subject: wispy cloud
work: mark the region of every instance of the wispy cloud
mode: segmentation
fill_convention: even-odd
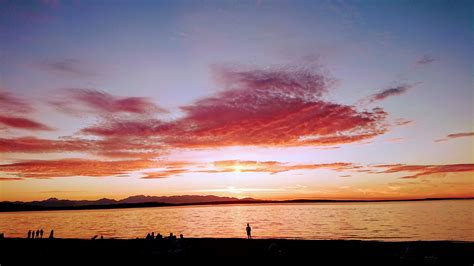
[[[421,56],[421,57],[417,59],[416,63],[420,65],[424,65],[432,63],[436,61],[436,59],[428,55],[425,55]]]
[[[26,178],[45,179],[61,177],[84,176],[98,177],[113,176],[130,173],[130,172],[156,166],[156,162],[149,160],[137,160],[115,161],[103,161],[79,159],[64,159],[62,160],[39,160],[25,161],[9,164],[0,165],[0,172],[8,173],[11,175],[15,175],[19,178]]]
[[[141,158],[143,159],[156,157],[163,154],[163,147],[159,142],[133,138],[112,138],[97,140],[74,138],[64,138],[56,140],[38,138],[34,137],[21,137],[17,138],[0,138],[0,152],[5,153],[49,153],[72,152],[79,152],[88,154],[99,155],[111,158]]]
[[[463,132],[461,133],[455,133],[449,134],[444,138],[438,139],[434,141],[436,142],[441,142],[446,141],[452,139],[468,137],[474,137],[474,132]]]
[[[72,76],[81,77],[91,77],[96,75],[96,73],[90,70],[90,68],[86,66],[81,60],[73,58],[64,58],[66,59],[54,60],[46,60],[42,61],[39,65],[40,68],[51,73],[56,74]]]
[[[456,173],[465,172],[474,172],[474,164],[458,164],[436,165],[417,165],[395,164],[390,165],[377,165],[373,167],[378,168],[384,168],[386,169],[380,172],[375,171],[371,173],[382,173],[386,174],[397,173],[403,173],[407,172],[412,174],[400,177],[405,179],[422,177],[425,176],[430,176],[440,174]]]
[[[0,111],[3,113],[7,112],[24,113],[29,113],[33,112],[35,108],[34,108],[32,104],[25,99],[19,97],[10,92],[0,90]]]
[[[327,169],[337,171],[341,171],[351,169],[358,167],[350,163],[345,163],[341,162],[322,164],[295,164],[285,163],[274,161],[251,161],[229,160],[224,161],[217,161],[213,163],[213,167],[209,170],[199,170],[199,172],[212,172],[210,173],[219,172],[264,172],[268,173],[273,174],[290,171],[304,170]]]
[[[167,112],[165,110],[154,103],[147,97],[125,97],[115,96],[105,92],[93,89],[81,88],[72,88],[68,89],[63,89],[58,92],[58,96],[57,98],[49,102],[59,110],[74,114],[93,113],[100,115],[119,114],[124,113],[140,115]]]
[[[383,100],[389,97],[400,95],[407,92],[407,91],[412,88],[417,84],[403,84],[396,86],[385,89],[372,95],[367,98],[368,103],[370,103]]]
[[[11,128],[27,130],[38,131],[49,131],[54,129],[32,118],[26,116],[32,114],[35,110],[32,103],[9,92],[5,91],[0,91],[0,125],[6,126],[7,128]]]

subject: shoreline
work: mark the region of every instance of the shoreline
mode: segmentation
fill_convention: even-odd
[[[69,206],[52,207],[48,206],[34,205],[12,202],[0,202],[0,213],[15,212],[46,211],[82,210],[98,210],[119,209],[142,208],[174,207],[197,206],[215,206],[236,205],[281,204],[301,204],[322,203],[320,204],[329,203],[327,204],[333,203],[337,204],[340,203],[344,204],[357,203],[379,203],[402,202],[419,202],[442,201],[454,200],[458,201],[467,200],[474,200],[474,198],[426,198],[422,199],[408,199],[386,200],[314,200],[302,199],[278,201],[270,200],[229,201],[213,202],[183,203],[178,204],[158,202],[130,203],[97,205]]]
[[[58,253],[63,257],[79,257],[86,260],[96,257],[104,257],[116,259],[137,259],[173,256],[182,257],[219,256],[273,256],[296,257],[312,257],[322,261],[354,263],[355,262],[379,262],[435,264],[447,264],[458,263],[470,265],[474,262],[474,242],[458,241],[410,241],[390,242],[362,240],[323,240],[267,239],[221,238],[185,238],[181,240],[109,239],[97,239],[93,240],[81,239],[41,239],[5,238],[0,240],[1,247],[0,256],[4,261],[14,260],[17,262],[29,259],[21,254],[27,254],[35,259],[42,258],[54,262]]]

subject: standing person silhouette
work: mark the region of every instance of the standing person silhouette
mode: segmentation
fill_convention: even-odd
[[[251,228],[248,222],[247,224],[246,231],[247,235],[247,239],[251,239]]]

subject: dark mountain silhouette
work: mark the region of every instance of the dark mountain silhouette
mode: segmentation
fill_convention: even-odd
[[[133,196],[117,201],[120,203],[136,203],[155,202],[159,202],[173,204],[181,204],[204,203],[222,202],[239,201],[256,201],[252,198],[248,198],[240,199],[232,197],[222,197],[211,195],[204,195],[206,196],[198,195],[192,195],[170,196],[152,196],[136,195],[138,196]]]
[[[39,210],[90,209],[122,208],[139,207],[151,207],[158,206],[181,205],[210,204],[233,203],[264,202],[250,198],[239,199],[232,197],[222,197],[211,195],[193,195],[171,196],[153,196],[137,195],[135,196],[131,196],[124,199],[118,200],[104,198],[97,200],[65,200],[54,198],[50,198],[46,200],[40,201],[23,202],[19,201],[13,202],[0,202],[0,211],[18,211]]]
[[[0,212],[17,211],[57,210],[101,209],[125,208],[148,207],[178,206],[187,205],[209,205],[232,204],[239,204],[243,203],[247,204],[258,203],[306,203],[355,202],[380,202],[403,201],[422,201],[445,200],[459,200],[474,199],[474,198],[431,198],[409,199],[377,200],[344,200],[322,199],[299,199],[278,201],[276,200],[261,200],[250,198],[246,198],[240,199],[232,197],[223,197],[211,195],[192,195],[170,196],[153,196],[137,195],[118,200],[104,198],[97,200],[63,200],[55,198],[50,198],[46,200],[40,201],[23,202],[19,201],[11,202],[5,201],[0,203]]]

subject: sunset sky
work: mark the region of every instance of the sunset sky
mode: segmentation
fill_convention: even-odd
[[[0,200],[41,200],[53,197],[67,199],[123,198],[133,195],[212,195],[266,199],[316,198],[321,199],[384,199],[442,197],[474,197],[473,1],[110,1],[54,0],[20,1],[0,0]]]

